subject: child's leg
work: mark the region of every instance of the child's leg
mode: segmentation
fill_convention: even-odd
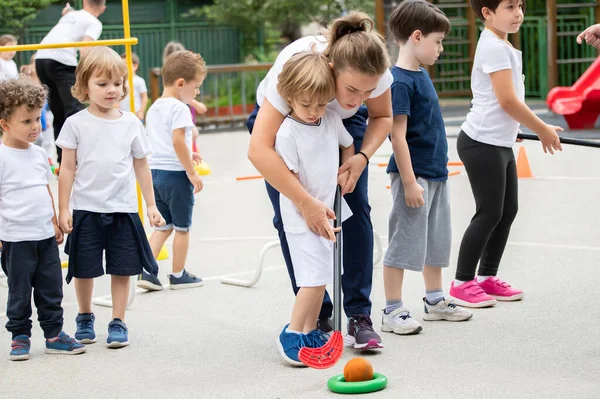
[[[38,242],[38,263],[37,268],[33,277],[33,285],[34,289],[33,296],[36,307],[41,328],[44,332],[44,336],[48,339],[57,337],[61,332],[63,328],[63,309],[61,305],[63,297],[62,282],[62,274],[58,246],[54,237]]]
[[[464,282],[473,280],[478,263],[487,244],[494,230],[502,218],[506,191],[507,173],[507,167],[510,155],[514,158],[512,149],[493,146],[477,142],[469,137],[462,131],[459,136],[457,144],[459,155],[465,166],[476,203],[476,212],[464,234],[459,251],[456,280]]]
[[[425,285],[426,293],[426,300],[431,304],[436,304],[440,300],[444,299],[444,295],[442,287],[442,268],[426,265],[425,265],[423,272],[423,276]]]
[[[79,310],[80,314],[92,313],[92,299],[94,284],[94,278],[73,278],[77,298]]]
[[[480,262],[478,276],[496,276],[498,269],[508,238],[512,224],[516,216],[518,209],[518,179],[514,157],[511,151],[512,159],[506,170],[506,182],[502,216],[499,222],[491,235],[483,252]]]
[[[171,234],[173,230],[169,229],[170,230],[155,230],[150,237],[149,242],[154,258],[158,258],[160,251],[168,238]]]
[[[288,329],[295,332],[304,332],[304,326],[311,323],[314,325],[311,331],[316,328],[316,322],[318,314],[318,309],[315,314],[315,304],[320,297],[321,303],[322,301],[324,293],[324,286],[318,287],[301,287],[297,295],[292,312],[291,319]],[[313,316],[315,316],[311,319],[308,319]]]
[[[325,292],[326,285],[319,287],[315,287],[314,300],[312,307],[309,312],[303,328],[302,332],[306,334],[316,329],[317,321],[320,311]]]
[[[112,316],[113,320],[116,319],[125,320],[125,313],[129,294],[130,284],[130,276],[123,276],[111,275],[111,293],[113,305],[112,308]]]
[[[398,304],[400,308],[402,305],[402,292],[404,273],[404,269],[395,267],[385,266],[384,264],[383,273],[384,285],[384,289],[386,301],[386,307],[390,306],[394,306]]]
[[[189,248],[189,231],[182,231],[176,230],[174,239],[173,244],[173,264],[172,268],[174,273],[179,273],[183,271],[185,267],[186,260]]]
[[[31,303],[32,281],[35,270],[37,264],[34,243],[30,242],[4,242],[1,264],[3,270],[7,277],[8,291],[9,293],[7,302],[6,315],[8,319],[6,326],[7,330],[12,333],[12,338],[22,335],[31,336],[32,323],[30,318],[32,313]]]

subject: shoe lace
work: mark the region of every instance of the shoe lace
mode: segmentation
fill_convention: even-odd
[[[372,322],[371,318],[369,316],[365,315],[359,315],[352,318],[356,321],[355,328],[356,332],[362,329],[363,330],[373,331]]]
[[[111,324],[110,328],[110,332],[117,332],[122,334],[126,331],[124,327],[118,324]]]
[[[90,320],[83,320],[79,321],[81,329],[93,329],[93,322]]]

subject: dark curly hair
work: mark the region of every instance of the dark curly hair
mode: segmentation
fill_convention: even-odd
[[[8,120],[16,108],[22,105],[26,105],[28,111],[32,111],[35,109],[41,109],[45,104],[48,92],[46,87],[32,80],[25,75],[20,74],[18,78],[7,80],[0,82],[0,119]]]

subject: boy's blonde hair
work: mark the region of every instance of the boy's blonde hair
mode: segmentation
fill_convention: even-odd
[[[186,81],[190,81],[199,76],[205,77],[207,72],[205,63],[201,55],[188,51],[179,51],[168,56],[161,71],[164,86],[171,86],[179,79],[183,79]]]
[[[117,52],[107,47],[94,47],[82,57],[76,69],[76,81],[71,91],[73,96],[83,103],[89,101],[88,88],[89,80],[94,76],[107,76],[111,80],[114,74],[123,77],[123,92],[122,97],[118,100],[122,100],[128,93],[127,78],[128,71],[125,61],[121,58]]]
[[[8,120],[16,108],[22,105],[26,106],[28,111],[32,111],[35,109],[42,109],[46,101],[47,95],[47,91],[46,87],[34,81],[25,75],[20,74],[17,79],[11,79],[0,82],[0,119]]]
[[[5,46],[10,43],[18,43],[18,41],[16,37],[12,35],[8,34],[7,34],[0,36],[0,46]]]
[[[320,101],[329,102],[335,97],[335,77],[333,71],[330,66],[327,57],[320,53],[312,51],[306,51],[294,55],[287,61],[278,77],[277,89],[280,94],[291,107],[293,98],[298,98],[303,96]]]
[[[365,12],[353,11],[335,20],[325,33],[328,40],[328,46],[324,52],[325,56],[333,63],[336,74],[350,67],[361,73],[368,75],[383,75],[391,65],[389,55],[385,44],[385,40],[374,28],[374,22]]]

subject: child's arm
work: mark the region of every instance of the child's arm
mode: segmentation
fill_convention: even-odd
[[[194,195],[203,189],[203,183],[199,175],[196,173],[190,151],[185,141],[185,128],[179,128],[172,131],[172,139],[174,148],[178,159],[184,168],[190,181],[194,187]]]
[[[62,153],[62,159],[60,167],[58,190],[59,192],[59,225],[62,232],[68,234],[72,232],[72,217],[69,208],[69,203],[74,180],[76,167],[76,150],[74,149],[63,148]]]
[[[535,132],[540,138],[544,151],[554,154],[554,150],[562,150],[559,137],[556,132],[564,130],[562,128],[547,124],[534,114],[524,102],[520,101],[516,94],[512,79],[512,70],[507,69],[490,73],[490,76],[494,92],[502,109],[518,122]]]
[[[192,99],[190,102],[190,106],[192,106],[195,110],[197,114],[203,114],[207,112],[207,108],[205,104],[196,100],[197,99]]]
[[[148,101],[148,93],[146,92],[142,92],[144,93],[140,93],[141,101],[141,105],[139,109],[136,112],[137,117],[141,120],[145,120],[145,111],[147,107]]]
[[[423,194],[424,190],[422,186],[417,183],[417,179],[413,170],[410,153],[406,137],[408,115],[395,115],[391,135],[391,141],[396,162],[402,182],[404,186],[406,206],[413,208],[417,208],[424,205],[424,201]]]
[[[47,185],[47,189],[52,202],[53,214],[53,216],[52,221],[54,226],[55,232],[55,236],[56,240],[59,245],[62,244],[62,243],[64,239],[64,235],[58,224],[54,199],[50,187],[50,185]]]
[[[135,175],[146,203],[148,216],[151,227],[157,226],[160,227],[165,225],[165,221],[156,206],[151,173],[146,157],[138,159],[134,157],[133,163],[134,167]]]

